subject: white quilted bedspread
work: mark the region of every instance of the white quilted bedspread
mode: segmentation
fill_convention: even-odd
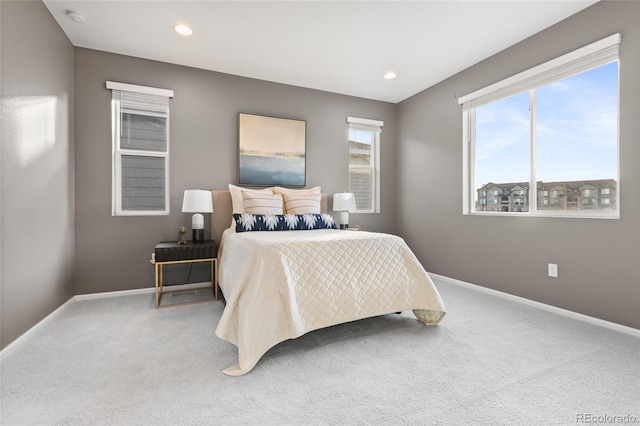
[[[221,240],[219,282],[227,303],[216,331],[217,336],[238,346],[239,364],[224,370],[225,374],[235,376],[245,374],[251,370],[268,349],[285,340],[298,337],[313,330],[364,318],[412,309],[421,322],[431,325],[439,323],[445,314],[445,307],[432,281],[407,245],[400,237],[378,233],[331,230],[327,229],[306,231],[224,233]]]

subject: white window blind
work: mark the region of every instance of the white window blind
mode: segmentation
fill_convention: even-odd
[[[114,215],[164,215],[169,213],[169,187],[168,183],[169,171],[169,98],[173,96],[174,91],[107,81],[107,88],[112,89],[113,155],[113,179],[112,186]]]
[[[458,102],[466,109],[472,108],[524,92],[611,62],[618,59],[621,35],[617,33],[535,67],[459,98]]]
[[[379,190],[380,184],[380,169],[379,148],[381,129],[383,125],[382,121],[352,117],[346,117],[349,124],[349,192],[355,193],[356,211],[361,212],[379,212],[380,200]]]

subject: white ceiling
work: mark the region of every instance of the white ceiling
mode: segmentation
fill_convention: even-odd
[[[43,0],[74,46],[116,53],[326,91],[397,103],[593,4],[598,0],[543,1],[307,1],[99,1]],[[66,17],[66,10],[80,11],[88,18],[85,24],[74,23]],[[179,36],[172,28],[179,23],[188,23],[193,29],[193,36]],[[387,81],[382,77],[388,70],[397,73],[397,79]]]

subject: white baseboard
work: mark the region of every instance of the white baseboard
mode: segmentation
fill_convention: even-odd
[[[11,353],[17,347],[25,341],[31,335],[76,301],[81,301],[106,298],[128,296],[143,294],[155,294],[155,287],[150,288],[134,289],[130,290],[96,293],[76,295],[72,297],[67,301],[12,342],[0,351],[0,361]],[[174,285],[170,286],[171,290],[188,290],[202,288],[212,284],[209,282],[201,282],[182,285]]]
[[[78,295],[74,296],[74,299],[80,301],[116,297],[144,294],[151,294],[155,293],[155,286],[150,288],[146,288],[129,290],[105,292]],[[164,286],[165,290],[170,289],[172,291],[182,291],[194,289],[201,289],[206,286],[211,286],[211,282],[202,282],[198,283],[193,283],[181,285]]]
[[[74,302],[76,295],[67,301],[52,312],[47,316],[32,327],[0,351],[0,361],[8,355],[40,328],[50,321],[60,313]]]
[[[452,284],[488,294],[543,310],[609,329],[636,337],[640,339],[640,330],[630,327],[600,319],[571,311],[521,297],[455,279],[433,273],[428,273],[432,278]]]
[[[98,293],[82,294],[74,296],[74,300],[79,301],[99,299],[116,297],[137,295],[142,294],[151,294],[155,292],[155,288],[145,288],[141,289],[137,289],[118,291],[104,292]]]

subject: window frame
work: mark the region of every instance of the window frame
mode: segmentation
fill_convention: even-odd
[[[169,178],[170,166],[170,109],[167,100],[174,97],[172,90],[107,81],[105,86],[113,91],[111,103],[112,139],[112,216],[165,216],[170,214],[170,183]],[[164,158],[164,208],[159,210],[135,210],[123,209],[122,202],[122,160],[123,156]],[[121,148],[121,118],[123,113],[122,98],[125,94],[138,98],[134,103],[136,108],[128,108],[130,114],[133,109],[139,115],[166,117],[166,149],[162,150],[125,149]],[[166,106],[159,106],[155,101],[160,99]],[[124,94],[119,98],[116,94]]]
[[[458,103],[462,106],[463,162],[463,215],[541,217],[596,218],[620,219],[620,133],[619,129],[620,115],[620,70],[619,47],[621,40],[621,34],[617,33],[508,78],[459,98]],[[536,160],[535,127],[536,107],[535,90],[540,87],[603,66],[613,62],[618,62],[617,97],[617,138],[616,143],[617,165],[615,208],[611,210],[538,210],[537,200],[538,194],[536,176]],[[476,210],[474,172],[476,154],[475,150],[476,108],[527,91],[529,92],[530,112],[529,116],[530,136],[529,146],[530,150],[530,174],[529,187],[536,190],[529,190],[529,212],[493,212]],[[551,205],[551,196],[548,204]]]
[[[369,165],[363,165],[351,164],[350,159],[350,149],[349,144],[351,141],[349,134],[347,136],[348,174],[348,184],[349,192],[352,192],[350,184],[351,170],[372,170],[371,179],[372,183],[371,194],[371,208],[365,209],[357,209],[352,211],[352,213],[380,213],[380,144],[382,128],[385,122],[377,120],[353,117],[347,117],[348,129],[349,133],[351,129],[370,131],[373,133],[372,150],[371,156],[373,157]]]

